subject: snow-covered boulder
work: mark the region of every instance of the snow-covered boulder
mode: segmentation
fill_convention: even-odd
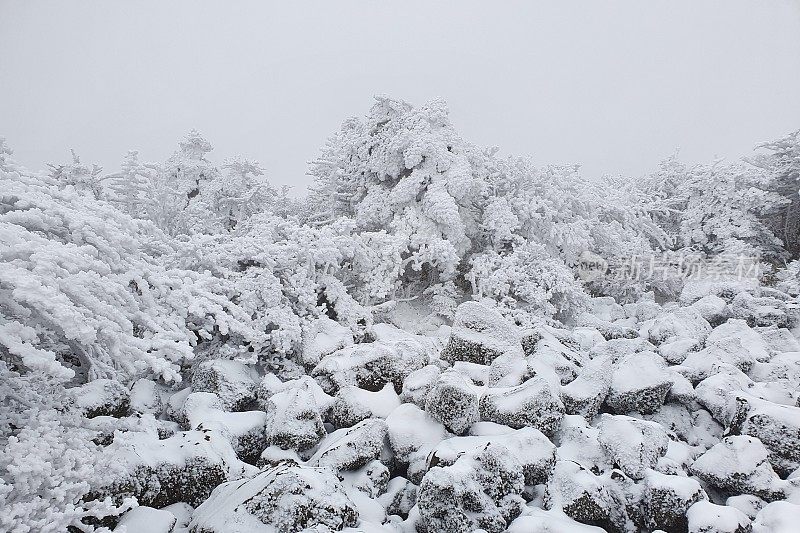
[[[479,403],[480,419],[508,426],[514,429],[525,427],[534,427],[546,435],[552,436],[558,429],[564,414],[564,407],[557,394],[546,379],[539,377],[535,377],[516,387],[488,389],[481,398]]]
[[[520,514],[526,505],[521,495],[525,484],[521,466],[505,447],[494,443],[483,448],[465,453],[454,464],[445,467],[435,466],[428,471],[421,482],[417,496],[417,503],[422,521],[427,531],[445,533],[457,533],[481,529],[489,533],[500,533],[506,530],[508,524]]]
[[[140,504],[160,508],[178,502],[185,502],[193,506],[198,505],[206,499],[214,488],[221,483],[254,472],[256,468],[240,461],[227,439],[217,431],[205,430],[182,432],[161,441],[154,434],[131,432],[122,434],[106,449],[115,459],[115,463],[122,473],[115,476],[109,486],[102,489],[100,493],[118,498],[135,496]]]
[[[630,339],[638,337],[638,332],[631,326],[623,323],[604,320],[591,313],[586,312],[579,314],[576,320],[579,327],[590,327],[596,330],[607,340],[625,338]]]
[[[416,505],[418,489],[418,486],[405,478],[399,476],[389,480],[385,491],[378,499],[382,506],[385,508],[388,515],[397,515],[403,518],[407,518],[410,511]]]
[[[281,465],[260,473],[252,478],[229,482],[218,487],[205,502],[195,510],[190,525],[190,533],[294,533],[318,526],[325,526],[324,531],[339,531],[345,528],[356,526],[359,516],[358,511],[334,473],[327,469],[298,466]]]
[[[69,389],[76,407],[84,412],[87,418],[102,416],[122,417],[128,414],[130,403],[130,394],[127,388],[117,380],[109,379],[96,379],[77,387]]]
[[[757,438],[742,435],[727,437],[700,456],[691,466],[691,473],[714,487],[733,495],[752,494],[769,501],[784,498],[785,482],[779,478],[768,461],[769,452]]]
[[[800,504],[785,501],[771,502],[758,512],[752,525],[753,526],[752,533],[792,533],[796,532],[800,523]]]
[[[727,302],[719,296],[712,294],[708,294],[690,305],[698,310],[701,316],[713,326],[719,325],[729,319],[730,313]]]
[[[547,483],[543,499],[544,509],[559,509],[573,519],[581,523],[600,527],[607,531],[614,532],[624,532],[629,521],[626,510],[625,499],[608,480],[607,476],[597,476],[579,464],[571,461],[560,460],[556,464],[552,475]]]
[[[780,299],[769,296],[756,297],[746,292],[741,292],[735,296],[730,305],[731,313],[733,317],[746,320],[749,325],[754,326],[768,326],[787,327],[791,325],[790,315],[788,307],[786,303]]]
[[[553,441],[557,446],[557,455],[559,460],[575,462],[592,471],[603,471],[611,468],[607,456],[600,446],[599,441],[599,429],[589,424],[586,419],[579,415],[566,415],[562,421],[561,429]]]
[[[602,404],[605,400],[610,390],[613,376],[613,367],[611,357],[606,355],[597,357],[587,363],[576,379],[561,388],[561,398],[567,414],[580,414],[589,420],[596,416]]]
[[[665,430],[657,423],[622,415],[613,415],[603,414],[598,425],[599,433],[598,441],[601,447],[611,460],[627,475],[636,480],[643,479],[646,469],[651,469],[655,467],[659,458],[666,453],[669,439]]]
[[[414,482],[419,482],[427,467],[427,457],[431,450],[450,435],[444,426],[414,404],[403,404],[397,408],[386,418],[388,441],[396,461],[407,469],[409,479]]]
[[[677,370],[695,384],[717,373],[718,369],[724,365],[734,366],[746,374],[753,366],[755,361],[749,352],[740,350],[733,350],[717,345],[710,345],[699,351],[689,353]]]
[[[794,336],[790,329],[773,326],[766,327],[758,327],[754,329],[766,343],[771,352],[800,352],[800,338]]]
[[[747,494],[742,494],[728,497],[725,501],[725,505],[733,507],[741,511],[751,520],[755,520],[760,510],[764,508],[768,503],[755,495]]]
[[[323,315],[313,321],[303,332],[303,340],[298,361],[307,368],[312,368],[318,364],[322,358],[350,345],[354,344],[352,330]]]
[[[540,362],[551,368],[559,378],[561,384],[565,385],[575,379],[588,359],[581,350],[580,345],[568,332],[547,326],[541,326],[523,333],[522,340],[523,349],[527,357]]]
[[[323,358],[311,373],[326,393],[334,394],[343,386],[352,385],[362,389],[376,392],[381,390],[387,383],[392,383],[398,393],[402,390],[403,382],[410,373],[424,367],[429,363],[427,355],[421,345],[412,350],[410,345],[405,343],[398,346],[399,343],[376,342],[359,344],[341,349]]]
[[[660,409],[672,384],[669,376],[665,369],[665,364],[662,358],[653,352],[638,352],[627,356],[618,362],[614,370],[610,390],[605,402],[614,413],[623,414],[634,412],[645,414],[652,413]]]
[[[681,307],[668,312],[664,312],[653,319],[643,323],[639,332],[640,336],[655,344],[659,344],[681,338],[688,338],[695,339],[700,342],[704,341],[712,329],[709,323],[702,315],[697,307]]]
[[[508,533],[528,533],[535,532],[558,533],[606,533],[604,529],[598,527],[580,523],[561,512],[556,510],[547,511],[534,507],[529,507],[524,514],[513,521],[507,530]]]
[[[441,372],[438,366],[434,365],[428,365],[411,373],[405,378],[400,396],[400,400],[404,403],[413,403],[419,407],[424,409],[426,398],[429,392],[436,382]]]
[[[218,395],[226,410],[233,411],[245,410],[256,400],[256,384],[258,380],[258,373],[252,368],[238,361],[217,359],[202,362],[195,368],[191,384],[192,392],[210,392]]]
[[[687,477],[675,475],[666,475],[653,470],[647,470],[645,474],[643,500],[645,525],[651,530],[662,530],[666,532],[687,532],[688,524],[686,514],[689,508],[698,501],[706,500],[707,496],[697,480]]]
[[[556,460],[556,448],[545,435],[534,428],[527,427],[521,429],[490,435],[474,435],[451,438],[443,441],[435,447],[428,457],[429,466],[448,466],[454,464],[458,458],[466,453],[492,445],[499,445],[505,448],[520,463],[525,479],[525,485],[533,485],[545,482],[549,477]]]
[[[425,411],[435,420],[439,421],[450,431],[456,434],[463,434],[474,423],[480,419],[479,408],[479,389],[470,380],[459,373],[449,370],[442,374],[426,396]]]
[[[267,414],[261,411],[228,412],[224,410],[222,402],[215,393],[197,392],[189,395],[184,404],[185,417],[188,422],[188,429],[212,429],[220,431],[231,443],[239,458],[248,463],[255,464],[268,442],[266,429],[267,423]]]
[[[176,516],[166,510],[161,510],[146,506],[139,506],[125,513],[120,519],[114,532],[137,533],[173,533],[178,520]]]
[[[257,393],[257,405],[263,410],[267,411],[269,403],[269,398],[275,394],[295,388],[303,388],[309,391],[312,395],[316,405],[321,413],[326,413],[332,405],[334,401],[334,397],[327,394],[315,380],[310,376],[305,375],[298,378],[282,382],[275,374],[267,373],[259,382],[256,389]]]
[[[717,421],[724,425],[729,424],[733,416],[735,408],[734,398],[736,393],[748,390],[754,385],[751,379],[738,368],[728,364],[722,364],[717,366],[717,372],[698,383],[695,388],[695,395],[698,402],[708,410]]]
[[[497,357],[503,354],[517,354],[522,355],[522,346],[520,342],[520,333],[515,325],[508,321],[495,309],[487,307],[477,302],[469,301],[461,304],[457,307],[450,337],[441,355],[442,359],[451,363],[457,361],[465,361],[488,365]]]
[[[747,516],[739,510],[732,507],[714,504],[706,500],[700,500],[687,510],[688,533],[750,533],[752,529],[751,522]]]
[[[337,430],[327,436],[320,444],[316,452],[308,461],[308,465],[328,467],[337,472],[345,470],[355,470],[380,457],[384,446],[384,441],[387,435],[387,425],[385,421],[378,419],[367,419],[351,427]]]
[[[350,471],[339,471],[338,476],[344,481],[346,486],[363,493],[368,499],[375,499],[386,492],[390,477],[390,472],[387,466],[378,460],[373,460],[356,470]]]
[[[317,405],[312,387],[306,383],[301,383],[294,387],[288,388],[269,397],[266,408],[267,420],[266,432],[269,443],[287,449],[301,451],[314,447],[326,434],[321,411]]]
[[[368,418],[386,418],[401,402],[392,384],[386,384],[382,390],[377,392],[366,391],[350,385],[340,388],[328,414],[328,420],[337,428],[349,427]]]
[[[506,354],[498,357],[492,361],[488,368],[488,374],[485,380],[484,384],[491,387],[513,387],[521,384],[535,375],[534,366],[544,364],[539,361],[532,361],[518,355],[510,355]]]
[[[681,364],[687,357],[689,353],[696,350],[701,345],[696,339],[688,338],[679,338],[669,342],[663,343],[659,345],[657,351],[668,363],[675,364]]]
[[[749,354],[754,363],[756,361],[764,362],[769,360],[770,356],[770,350],[767,343],[758,332],[749,327],[747,323],[743,320],[737,319],[731,319],[726,322],[718,326],[711,332],[706,340],[706,346],[717,346],[731,352],[745,352]],[[742,369],[746,371],[749,369]]]
[[[769,460],[778,474],[786,474],[800,467],[800,407],[781,405],[743,393],[736,396],[736,411],[727,430],[730,435],[748,435],[758,438],[769,451]]]

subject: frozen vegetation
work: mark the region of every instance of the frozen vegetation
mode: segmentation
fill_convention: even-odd
[[[240,158],[214,164],[209,141],[192,131],[165,163],[143,163],[132,150],[112,175],[75,157],[40,173],[16,165],[9,147],[0,141],[0,530],[16,533],[99,531],[138,533],[276,533],[345,531],[366,533],[547,532],[792,533],[800,520],[800,131],[759,147],[745,160],[691,166],[671,157],[646,177],[586,179],[575,165],[542,167],[469,144],[456,133],[441,100],[417,108],[400,101],[379,97],[366,118],[347,120],[309,167],[316,186],[302,199],[272,188],[257,163]]]

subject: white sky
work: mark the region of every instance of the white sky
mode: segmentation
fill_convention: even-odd
[[[439,95],[449,100],[453,122],[465,138],[478,144],[500,146],[504,154],[531,155],[538,163],[581,163],[587,176],[609,173],[643,174],[679,147],[684,160],[706,162],[716,156],[732,158],[747,154],[756,142],[771,139],[800,127],[800,1],[654,1],[580,2],[484,1],[322,2],[94,1],[68,2],[0,0],[0,136],[5,136],[20,162],[36,170],[48,162],[64,162],[74,147],[86,162],[96,162],[114,172],[127,149],[139,149],[143,160],[165,160],[185,132],[196,127],[214,144],[214,160],[238,154],[259,160],[275,184],[291,184],[299,194],[309,182],[305,165],[346,117],[366,114],[374,94],[387,94],[419,104]]]

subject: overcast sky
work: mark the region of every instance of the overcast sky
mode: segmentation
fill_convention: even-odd
[[[299,194],[308,184],[307,163],[346,117],[367,113],[374,94],[386,94],[420,104],[439,95],[449,101],[452,121],[465,138],[480,145],[498,145],[505,154],[530,155],[539,163],[581,163],[587,176],[611,173],[644,174],[677,149],[686,161],[706,162],[716,156],[732,158],[747,154],[754,144],[800,128],[800,1],[547,2],[417,2],[212,2],[20,1],[0,0],[0,136],[5,136],[20,162],[37,170],[47,162],[67,161],[72,147],[88,162],[96,162],[112,173],[128,149],[137,149],[148,162],[167,158],[184,132],[196,127],[213,143],[215,160],[239,154],[259,160],[275,183],[292,185]]]

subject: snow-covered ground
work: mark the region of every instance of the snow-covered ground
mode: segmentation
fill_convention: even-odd
[[[800,519],[800,337],[786,327],[797,317],[791,297],[775,291],[722,283],[686,288],[679,303],[658,304],[648,297],[623,306],[606,297],[592,300],[591,325],[561,328],[543,324],[528,328],[517,327],[488,305],[470,301],[459,306],[452,326],[423,327],[407,305],[374,326],[371,338],[356,344],[346,328],[321,317],[317,335],[307,343],[308,373],[289,380],[234,361],[212,360],[195,365],[190,386],[175,393],[150,380],[138,380],[129,391],[113,381],[96,380],[73,391],[87,415],[110,437],[104,450],[121,466],[114,482],[100,491],[118,500],[133,495],[140,505],[123,515],[115,530],[131,533],[260,533],[308,531],[391,532],[588,532],[593,531],[794,532]]]

